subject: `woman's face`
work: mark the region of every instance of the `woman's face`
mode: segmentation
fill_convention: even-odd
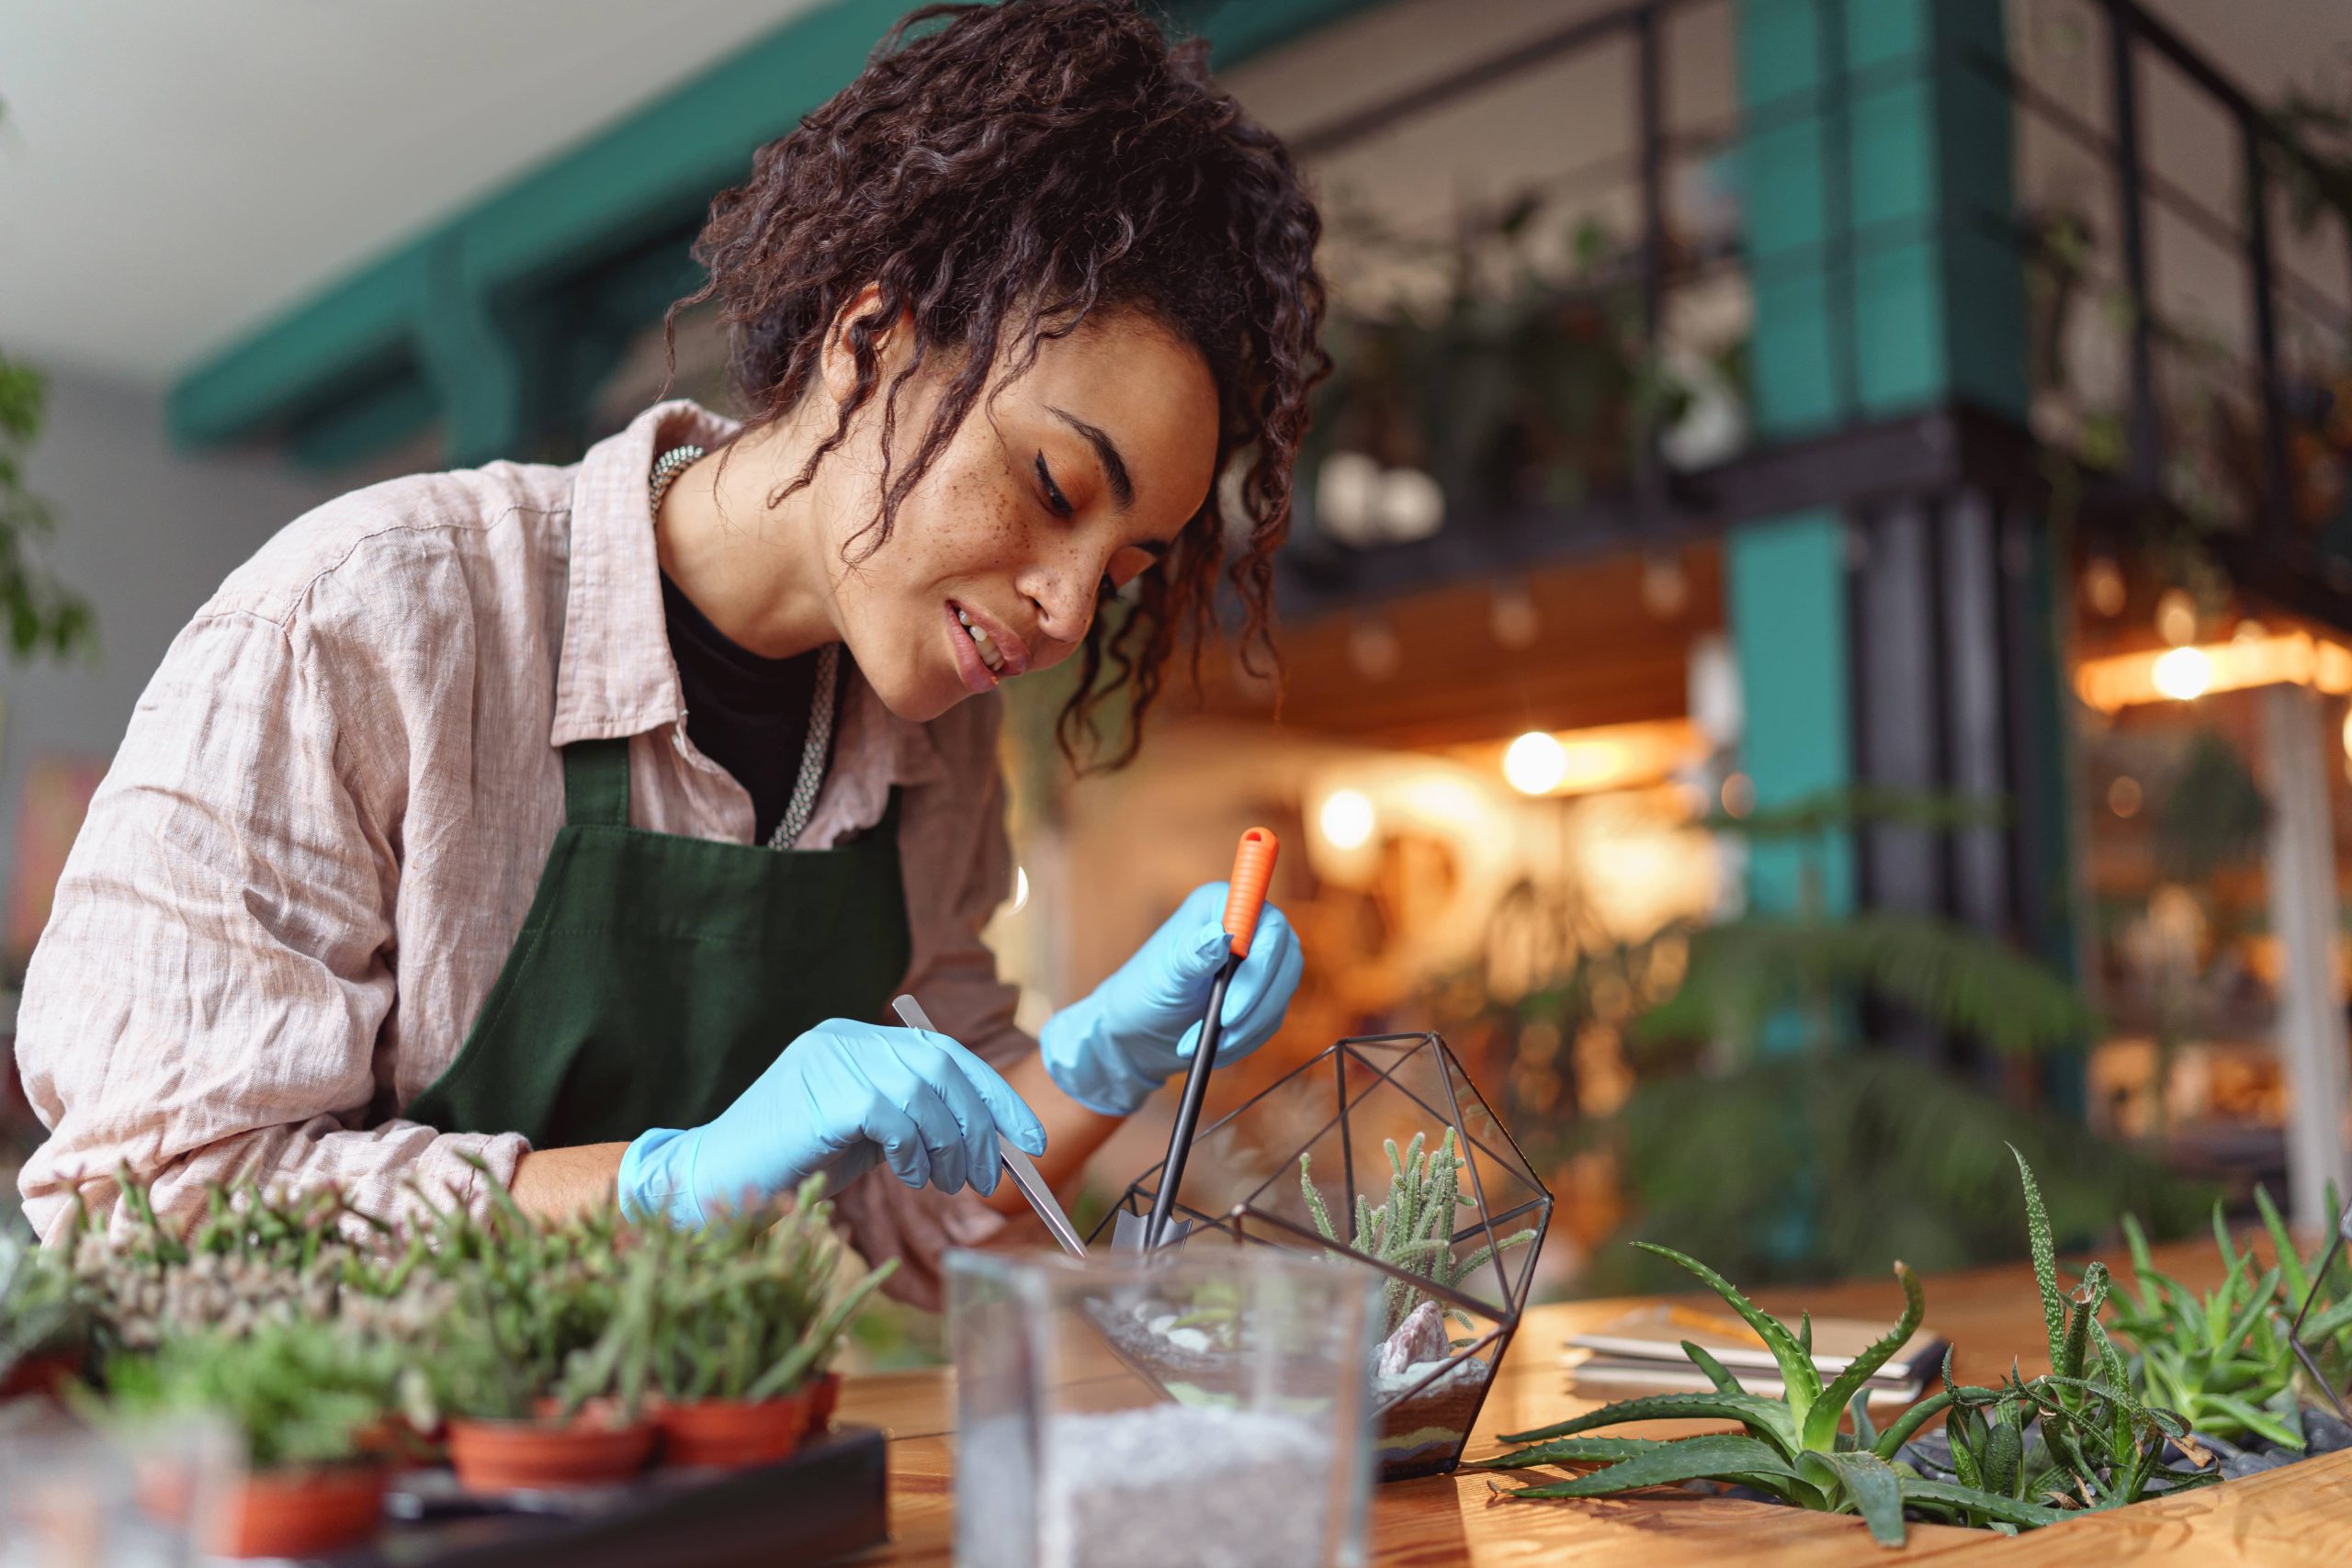
[[[1149,567],[1200,509],[1213,482],[1218,415],[1216,389],[1202,356],[1148,318],[1125,312],[1091,321],[1068,336],[1041,343],[1034,367],[991,399],[984,396],[899,510],[888,543],[865,555],[874,538],[855,536],[879,514],[881,392],[861,410],[849,438],[815,478],[833,619],[860,671],[895,714],[920,722],[1017,675],[1059,663],[1080,644],[1103,596]],[[908,383],[893,438],[899,472],[920,442],[952,361]],[[837,343],[824,365],[826,389],[841,399],[854,378]],[[900,352],[885,344],[881,387],[887,388]]]

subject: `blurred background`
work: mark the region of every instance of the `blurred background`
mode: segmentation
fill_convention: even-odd
[[[1303,159],[1326,204],[1333,355],[1282,575],[1281,688],[1216,650],[1162,708],[1134,767],[1078,778],[1052,747],[1053,678],[1016,687],[1005,748],[1021,876],[989,933],[1032,1025],[1100,979],[1260,820],[1286,842],[1276,889],[1310,955],[1284,1033],[1215,1090],[1228,1107],[1348,1034],[1440,1030],[1558,1198],[1540,1288],[1552,1295],[1648,1283],[1625,1239],[1656,1235],[1747,1280],[1957,1265],[2019,1249],[2007,1142],[2032,1155],[2061,1228],[2086,1237],[2128,1207],[2175,1233],[2264,1183],[2315,1226],[2346,1165],[2346,877],[2352,847],[2352,9],[2317,0],[1170,0],[1170,27],[1208,36],[1222,77]],[[167,640],[227,571],[308,504],[385,476],[514,456],[564,462],[644,407],[662,384],[662,310],[699,281],[686,254],[708,197],[854,72],[900,0],[405,0],[401,4],[83,2],[0,15],[0,589],[15,653],[0,677],[0,969],[19,976],[83,807]],[[1106,1148],[1078,1206],[1099,1214],[1165,1141],[1164,1103]],[[681,321],[677,391],[725,408],[718,333]],[[12,1094],[0,1121],[19,1152],[40,1131]]]

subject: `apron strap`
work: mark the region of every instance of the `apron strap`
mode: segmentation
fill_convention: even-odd
[[[629,826],[628,737],[610,739],[576,741],[563,748],[566,798],[566,821],[569,826]]]

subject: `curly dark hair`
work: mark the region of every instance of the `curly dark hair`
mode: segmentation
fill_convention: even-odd
[[[1001,385],[1030,367],[1042,340],[1067,335],[1094,313],[1132,309],[1171,331],[1203,355],[1220,400],[1216,473],[1244,455],[1236,520],[1218,484],[1120,615],[1098,612],[1082,646],[1080,681],[1056,728],[1066,755],[1092,739],[1097,708],[1125,689],[1130,716],[1111,766],[1132,759],[1170,655],[1189,638],[1193,679],[1215,626],[1219,575],[1230,543],[1244,667],[1272,660],[1272,560],[1285,536],[1310,389],[1330,368],[1317,340],[1326,295],[1314,260],[1321,222],[1285,148],[1209,78],[1204,41],[1171,45],[1129,0],[1007,0],[1001,5],[931,5],[909,14],[884,38],[855,81],[755,156],[750,181],[716,197],[694,252],[709,280],[669,314],[715,299],[731,337],[730,376],[756,429],[788,413],[812,385],[828,326],[869,283],[878,298],[846,328],[857,379],[831,433],[770,504],[808,484],[881,381],[875,336],[903,315],[912,322],[911,355],[882,394],[887,452],[905,385],[934,353],[944,353],[955,371],[917,449],[899,471],[884,470],[879,515],[852,541],[888,542],[899,508],[986,392],[989,369],[1007,351]]]

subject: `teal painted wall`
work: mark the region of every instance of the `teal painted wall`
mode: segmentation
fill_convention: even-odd
[[[168,398],[171,433],[182,446],[207,446],[283,431],[298,457],[348,462],[441,418],[452,463],[517,455],[533,434],[561,427],[594,395],[596,366],[699,280],[684,260],[649,288],[639,267],[612,280],[610,308],[592,310],[601,342],[575,344],[576,324],[554,330],[537,307],[546,295],[697,220],[712,194],[743,177],[754,149],[781,134],[857,74],[872,47],[918,0],[831,0],[326,290],[183,376]],[[1389,0],[1172,0],[1172,24],[1208,38],[1216,62],[1230,64]]]
[[[1846,529],[1836,512],[1819,510],[1739,529],[1727,541],[1726,610],[1743,681],[1745,706],[1742,766],[1757,785],[1759,804],[1781,803],[1849,784],[1853,776],[1850,725],[1851,670],[1846,614]],[[1841,837],[1818,856],[1792,844],[1758,844],[1751,852],[1747,874],[1750,900],[1760,908],[1788,912],[1799,907],[1803,867],[1815,859],[1821,884],[1814,894],[1825,913],[1851,909],[1855,894],[1852,845]]]
[[[1745,140],[1738,166],[1757,323],[1752,349],[1754,421],[1764,440],[1799,440],[1850,425],[1963,400],[2022,420],[2028,404],[2024,279],[2013,240],[2013,112],[1998,71],[2007,55],[2001,6],[1989,0],[1740,0],[1737,45]],[[1852,681],[1847,617],[1849,570],[1841,519],[1812,513],[1736,529],[1726,546],[1727,589],[1747,713],[1743,764],[1765,805],[1853,783]],[[1749,895],[1759,908],[1788,908],[1795,897],[1795,863],[1788,851],[1760,851],[1750,864]],[[1839,845],[1823,890],[1832,909],[1849,908],[1855,890],[1851,846]]]

